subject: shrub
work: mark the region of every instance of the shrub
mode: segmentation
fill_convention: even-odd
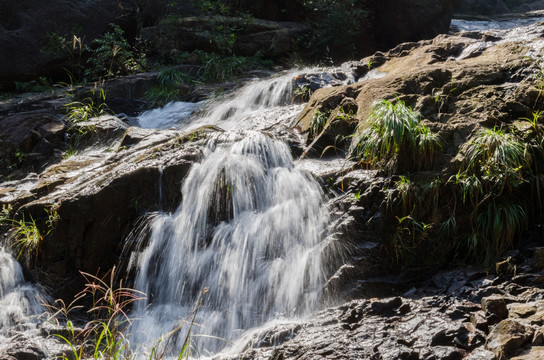
[[[130,325],[132,321],[129,311],[132,304],[145,299],[145,294],[137,290],[126,287],[121,283],[117,286],[115,282],[115,267],[109,272],[101,277],[82,272],[86,284],[84,289],[74,297],[74,301],[67,306],[61,299],[57,300],[55,305],[48,305],[49,315],[47,320],[60,324],[64,324],[69,331],[69,336],[55,335],[70,346],[72,353],[68,356],[62,356],[64,360],[73,359],[77,360],[88,359],[111,359],[126,360],[138,358],[145,356],[152,360],[165,358],[172,345],[171,339],[188,323],[188,330],[177,356],[178,359],[185,359],[191,357],[191,332],[198,311],[202,304],[203,297],[207,290],[203,290],[193,311],[186,320],[181,322],[180,325],[159,339],[153,348],[149,350],[149,354],[134,353],[130,343]],[[91,318],[80,331],[76,333],[74,324],[70,319],[70,314],[73,310],[83,308],[79,303],[90,302],[91,306],[86,312]]]
[[[437,135],[433,134],[426,126],[420,123],[420,114],[412,110],[399,100],[394,104],[386,100],[382,100],[373,106],[367,120],[367,128],[361,131],[356,136],[351,148],[351,156],[358,159],[375,163],[383,163],[385,169],[396,171],[399,154],[410,155],[415,165],[419,168],[431,164],[436,150],[440,148],[440,143]]]
[[[11,229],[9,233],[9,238],[12,246],[16,248],[18,252],[17,259],[24,253],[31,255],[36,255],[40,244],[43,239],[33,217],[29,215],[30,220],[26,222],[24,213],[21,220],[10,219],[7,221],[11,222]]]
[[[306,51],[310,56],[321,60],[330,59],[348,58],[356,54],[357,50],[357,39],[365,30],[364,26],[365,20],[369,15],[367,11],[363,10],[357,3],[357,0],[304,0],[303,4],[308,14],[307,18],[312,31],[309,35],[303,38],[301,42]]]
[[[527,228],[528,220],[527,212],[517,191],[520,186],[527,182],[526,177],[530,177],[531,173],[530,165],[532,160],[526,145],[522,144],[515,136],[497,128],[480,130],[465,149],[465,158],[462,169],[450,181],[458,187],[463,204],[470,200],[473,210],[469,217],[472,228],[471,232],[468,236],[468,248],[472,256],[489,264],[505,251],[512,246],[516,236]]]
[[[105,34],[101,37],[93,40],[91,47],[85,48],[90,54],[84,74],[88,79],[95,80],[101,78],[107,78],[121,75],[125,75],[145,70],[143,62],[143,54],[137,54],[124,36],[124,32],[119,25],[114,24],[110,24],[110,31]]]

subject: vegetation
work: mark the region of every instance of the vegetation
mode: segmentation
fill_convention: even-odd
[[[424,125],[420,123],[421,115],[408,107],[399,99],[395,104],[386,100],[382,101],[374,105],[366,122],[366,128],[359,131],[351,148],[351,156],[357,159],[370,162],[391,172],[396,172],[399,161],[399,156],[410,156],[413,163],[418,169],[432,165],[434,154],[440,147],[440,142],[438,136],[434,134]]]
[[[527,228],[527,214],[522,204],[518,201],[517,189],[526,182],[525,176],[531,173],[531,158],[527,149],[515,136],[497,128],[481,130],[467,147],[465,151],[466,158],[464,163],[464,167],[454,178],[450,179],[458,188],[463,202],[469,201],[473,209],[470,217],[472,230],[469,236],[469,249],[475,258],[479,258],[488,263],[512,246],[515,236]]]
[[[49,312],[48,321],[64,325],[69,331],[69,336],[56,335],[71,347],[72,354],[63,356],[63,359],[110,359],[125,360],[137,358],[143,355],[153,360],[167,358],[172,350],[172,339],[186,324],[188,328],[180,349],[177,353],[177,359],[185,359],[190,357],[192,353],[191,344],[191,334],[195,319],[207,289],[203,290],[192,314],[177,327],[156,341],[156,345],[146,354],[135,353],[135,348],[131,346],[129,333],[132,320],[129,314],[130,307],[135,303],[145,299],[145,293],[126,287],[121,283],[117,286],[115,279],[115,267],[109,273],[101,277],[82,272],[86,284],[84,289],[74,297],[73,301],[67,305],[60,299],[56,301],[54,305],[48,305]],[[85,302],[90,302],[91,306],[86,311],[90,319],[82,329],[78,329],[70,318],[72,312],[83,308]]]
[[[93,80],[107,78],[139,72],[145,70],[144,53],[131,46],[125,37],[124,32],[118,24],[110,24],[110,31],[105,34],[101,37],[94,40],[91,47],[85,48],[90,54],[84,74],[85,78]]]
[[[363,27],[364,21],[369,15],[362,7],[357,5],[357,0],[335,1],[337,0],[304,0],[303,4],[308,14],[308,23],[312,29],[312,32],[301,40],[304,52],[312,58],[320,60],[336,60],[348,58],[356,54],[357,50],[357,39],[363,34],[367,32]]]
[[[309,129],[309,133],[311,137],[314,137],[321,133],[325,126],[329,116],[329,113],[325,113],[318,110],[313,116]]]
[[[9,239],[13,247],[16,248],[18,254],[17,259],[25,253],[29,255],[37,255],[39,245],[43,238],[39,230],[33,217],[29,215],[30,220],[25,220],[24,213],[21,220],[7,219],[11,224],[11,228],[9,234]]]

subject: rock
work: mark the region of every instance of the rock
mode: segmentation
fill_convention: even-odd
[[[510,358],[510,360],[544,360],[544,347],[534,346],[527,350],[525,351],[521,354],[517,356]]]
[[[496,325],[489,334],[486,344],[486,348],[494,352],[497,357],[501,358],[504,356],[514,356],[519,349],[532,340],[534,332],[533,328],[513,319],[505,319]]]
[[[472,312],[470,315],[470,321],[473,325],[476,328],[485,332],[489,331],[488,330],[488,324],[486,319],[485,314],[482,310],[477,312]]]
[[[544,269],[544,248],[537,248],[534,250],[533,261],[535,269]]]
[[[440,346],[435,346],[434,348],[433,346],[433,351],[436,357],[436,359],[447,360],[459,360],[463,359],[465,353],[459,349],[455,348],[456,347]]]
[[[55,150],[59,151],[65,147],[64,142],[64,136],[66,131],[66,127],[63,122],[59,120],[57,116],[46,110],[35,110],[37,111],[22,112],[4,117],[0,117],[0,139],[2,143],[0,150],[0,175],[6,176],[16,170],[24,168],[24,172],[15,173],[15,177],[24,177],[24,174],[30,171],[40,171],[48,162],[51,163],[60,160],[54,157]]]
[[[94,150],[75,155],[49,167],[38,176],[11,182],[12,186],[4,184],[0,187],[0,203],[16,203],[16,210],[29,214],[44,228],[48,209],[54,204],[58,204],[58,219],[53,230],[43,241],[37,257],[26,259],[34,277],[56,290],[56,295],[62,295],[66,301],[71,300],[70,288],[77,293],[80,284],[74,283],[79,269],[95,274],[99,268],[109,268],[118,262],[120,254],[120,243],[128,234],[135,220],[144,212],[162,209],[175,209],[179,203],[179,190],[181,182],[194,161],[201,157],[200,149],[194,145],[196,141],[203,141],[212,129],[201,130],[201,136],[192,140],[184,137],[183,133],[170,130],[160,131],[147,129],[147,135],[141,137],[130,146],[118,147],[127,125],[115,117],[106,116],[90,120],[97,132],[92,143],[99,146]]]
[[[65,76],[65,68],[71,66],[68,48],[62,48],[60,43],[49,44],[51,36],[65,36],[71,45],[73,34],[84,40],[84,45],[90,45],[93,39],[105,32],[110,23],[115,22],[135,27],[136,19],[132,16],[135,12],[138,2],[143,8],[154,3],[150,1],[137,2],[132,0],[114,1],[104,0],[75,2],[64,0],[53,0],[47,3],[33,0],[23,2],[1,2],[0,7],[0,13],[4,15],[0,21],[0,48],[3,50],[0,55],[0,85],[10,85],[13,80],[27,80],[41,76]],[[166,1],[158,1],[154,4],[163,3]]]
[[[0,358],[5,360],[9,359],[26,360],[40,360],[46,358],[46,355],[42,349],[35,343],[28,339],[22,335],[18,335],[10,340],[9,344],[0,350]]]
[[[478,348],[473,351],[467,356],[465,360],[496,360],[497,358],[494,353],[488,350],[482,348]]]
[[[525,12],[544,9],[544,1],[530,0],[507,1],[501,0],[460,0],[455,5],[454,10],[456,14],[475,15],[494,15],[521,12]]]
[[[402,300],[399,296],[394,298],[381,300],[377,300],[371,303],[371,306],[373,313],[382,315],[386,313],[390,312],[395,309],[400,307],[402,304]]]
[[[531,344],[534,348],[534,346],[539,346],[544,345],[544,329],[541,327],[535,331]]]
[[[300,22],[304,20],[304,9],[301,3],[288,0],[223,0],[225,4],[236,10],[247,11],[257,18],[276,21],[291,21]]]
[[[491,296],[489,297],[483,298],[481,303],[482,309],[485,313],[489,324],[492,325],[508,317],[508,311],[505,299],[499,296]]]
[[[508,313],[510,317],[515,318],[526,318],[536,313],[537,311],[537,304],[535,303],[514,303],[508,305]]]
[[[515,274],[516,268],[515,264],[513,264],[510,257],[506,258],[508,259],[496,263],[496,272],[497,274],[502,276],[513,275]]]
[[[396,45],[401,43],[433,38],[439,34],[444,34],[448,32],[453,13],[453,9],[455,1],[447,0],[438,2],[427,0],[390,0],[388,1],[372,1],[372,6],[374,21],[370,27],[374,35],[378,50],[384,51],[390,49]],[[398,11],[398,9],[403,9],[403,11]]]

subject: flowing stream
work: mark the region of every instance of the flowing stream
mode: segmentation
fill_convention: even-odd
[[[42,299],[44,297],[38,289],[25,281],[22,268],[13,256],[0,247],[0,349],[9,342],[12,337],[27,332],[31,332],[36,326],[36,316],[42,314],[44,310]]]
[[[250,83],[234,95],[208,106],[206,113],[180,126],[186,130],[208,123],[230,130],[209,141],[202,162],[194,165],[182,186],[182,202],[173,214],[161,213],[154,216],[140,235],[139,241],[148,245],[133,255],[133,265],[136,269],[135,287],[149,295],[148,303],[140,303],[135,310],[137,320],[132,327],[132,342],[150,346],[190,316],[205,288],[207,289],[193,329],[193,340],[203,354],[212,354],[226,347],[246,330],[274,318],[300,316],[315,308],[319,301],[323,277],[320,258],[321,244],[328,218],[320,185],[307,173],[294,164],[290,149],[284,142],[254,130],[275,122],[290,122],[301,107],[290,105],[293,74],[282,77]],[[185,335],[183,331],[173,338],[180,348]]]

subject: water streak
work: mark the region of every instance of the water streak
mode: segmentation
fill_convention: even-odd
[[[133,342],[148,343],[173,328],[183,317],[189,314],[204,287],[210,288],[199,316],[204,327],[196,331],[231,340],[236,338],[240,329],[248,329],[276,316],[290,316],[314,309],[319,300],[322,278],[319,246],[327,219],[326,211],[323,207],[321,188],[310,175],[296,168],[287,145],[257,132],[251,132],[239,141],[232,142],[222,139],[223,146],[211,146],[203,161],[193,167],[182,187],[183,202],[173,215],[163,214],[153,219],[148,247],[139,255],[136,287],[150,295],[149,303],[140,305],[136,312],[141,320],[134,325]],[[209,351],[216,351],[227,343],[196,338],[198,342]]]
[[[44,312],[44,308],[41,300],[43,297],[38,289],[25,281],[21,265],[8,253],[2,248],[0,248],[0,346],[7,344],[12,337],[18,333],[26,331],[36,326],[35,318],[31,318]]]

